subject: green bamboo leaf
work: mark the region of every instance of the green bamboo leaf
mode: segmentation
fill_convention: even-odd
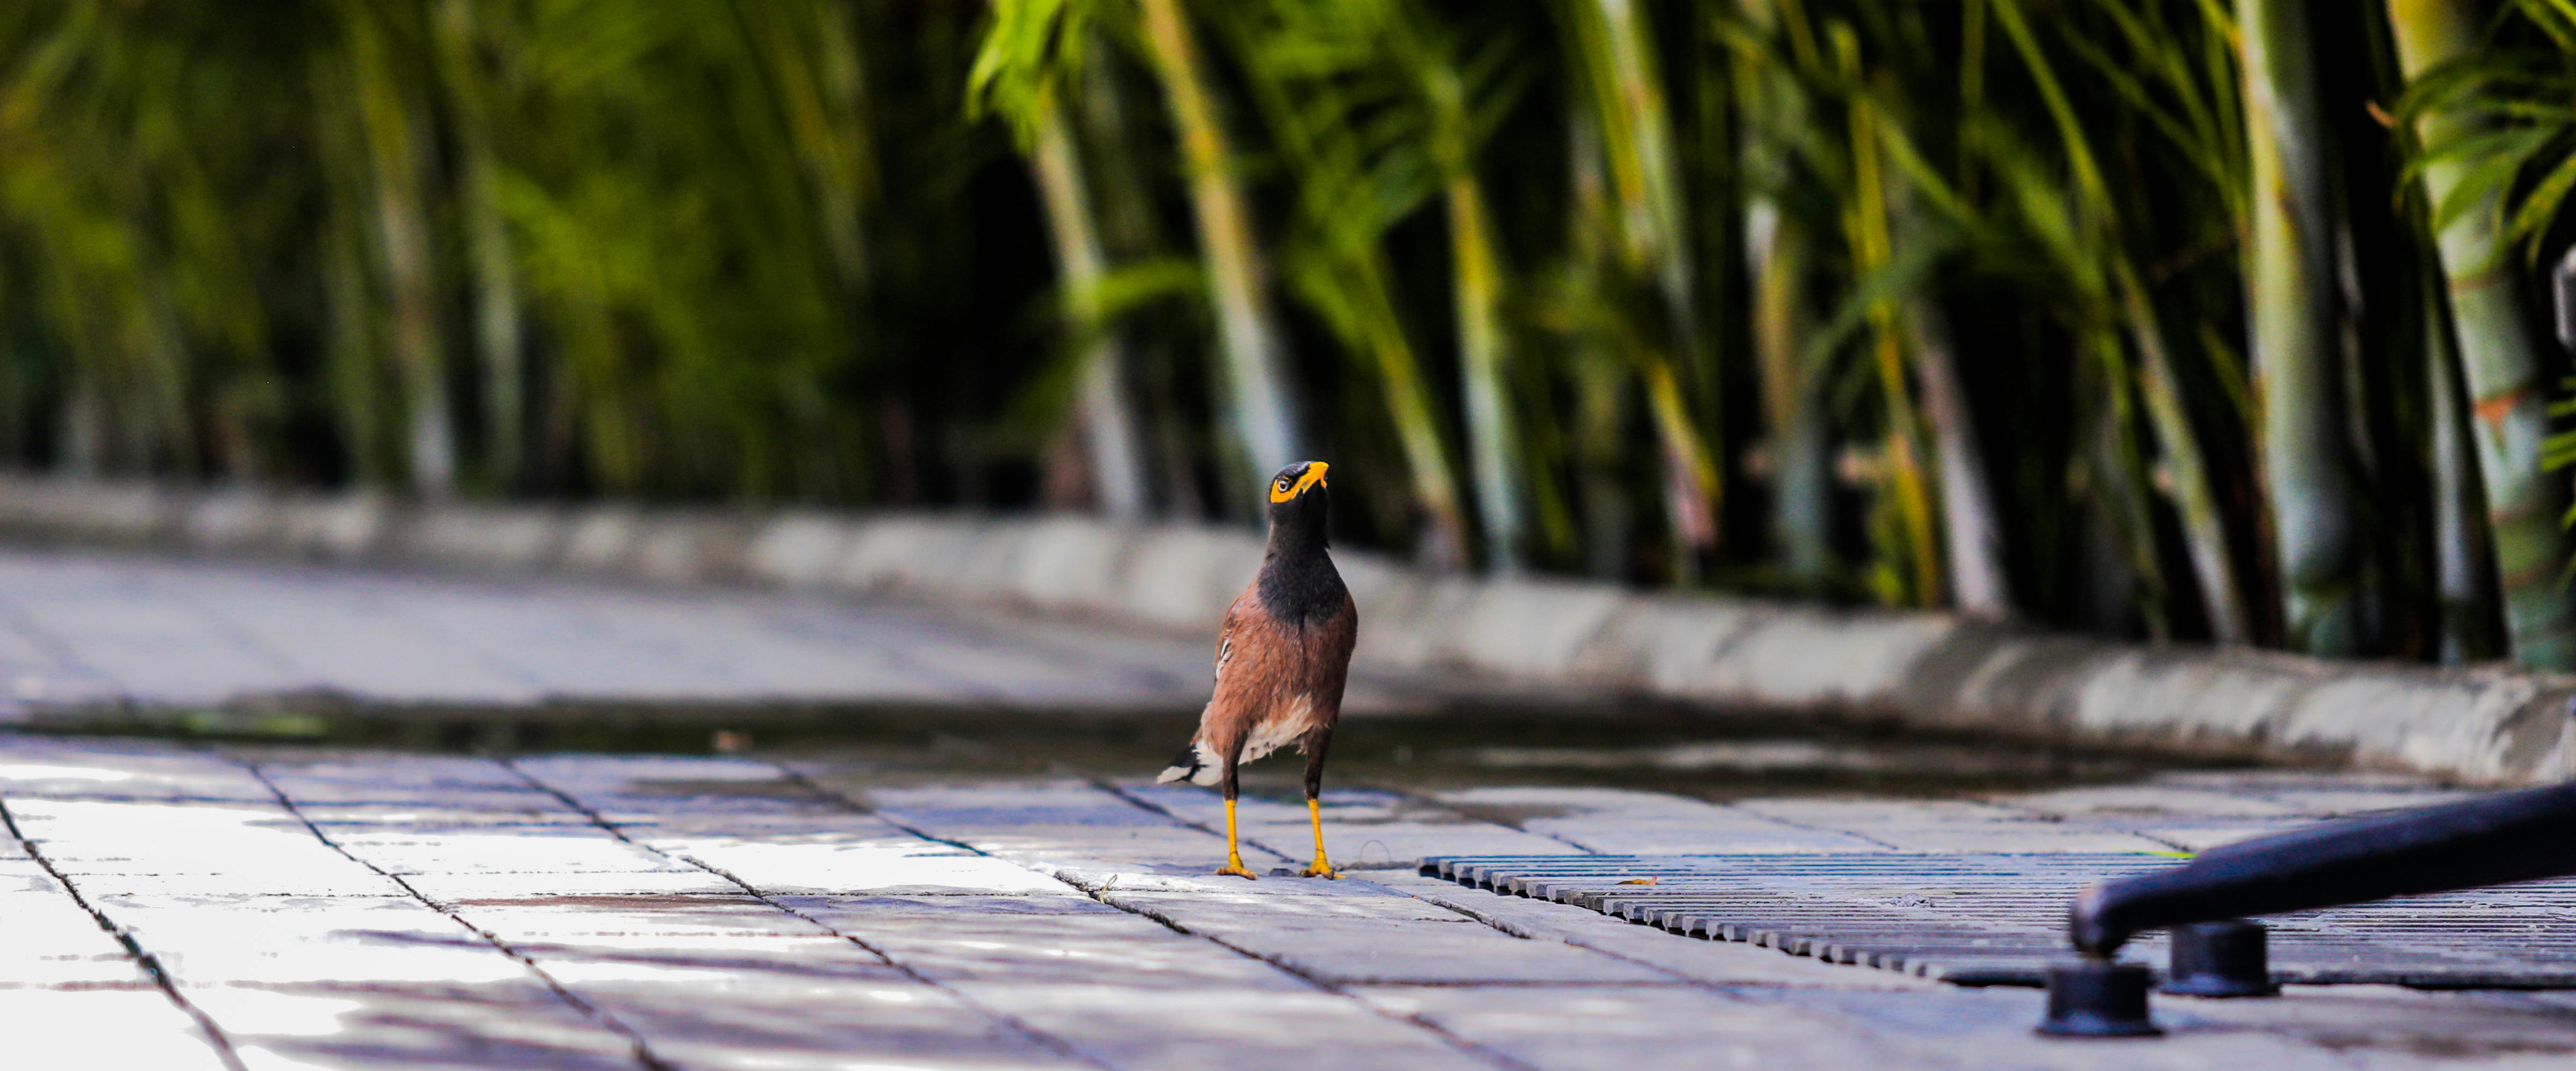
[[[2576,53],[2576,4],[2566,0],[2515,0],[2515,7],[2535,25],[2550,37],[2561,53]]]
[[[2536,261],[2540,254],[2538,239],[2555,218],[2571,187],[2576,187],[2576,153],[2567,153],[2548,172],[2521,195],[2503,239],[2508,242],[2530,239],[2529,256]]]
[[[1882,107],[1874,111],[1878,133],[1883,145],[1896,169],[1942,213],[1961,225],[1973,225],[1976,215],[1955,190],[1924,158],[1902,126]]]
[[[2466,167],[2459,172],[2453,188],[2436,202],[2430,225],[2438,232],[2485,204],[2490,211],[2501,213],[2502,198],[2508,193],[2528,162],[2529,155],[2545,145],[2554,135],[2545,131],[2523,131],[2526,137],[2516,139],[2512,145],[2486,155],[2470,158]]]
[[[2526,127],[2468,132],[2430,142],[2411,164],[2416,175],[2420,175],[2423,168],[2436,164],[2458,161],[2487,166],[2502,161],[2517,165],[2557,135],[2558,131]]]
[[[1087,0],[994,0],[992,21],[967,76],[966,110],[970,119],[997,113],[1008,119],[1024,148],[1033,142],[1040,101],[1059,83],[1077,74],[1082,60],[1081,43],[1087,38],[1092,6]]]
[[[1916,290],[1938,269],[1953,247],[1939,240],[1916,240],[1899,249],[1881,266],[1858,279],[1807,343],[1800,357],[1802,363],[1822,368],[1867,326],[1871,308],[1897,301]]]

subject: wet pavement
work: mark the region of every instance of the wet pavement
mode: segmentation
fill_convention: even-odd
[[[1634,926],[1573,906],[1496,895],[1415,874],[1411,862],[1430,855],[1871,852],[2172,853],[2324,817],[2447,798],[2446,790],[2399,779],[2262,771],[2166,772],[2066,785],[1899,798],[1823,790],[1679,794],[1594,785],[1356,777],[1327,799],[1327,835],[1353,876],[1338,882],[1283,877],[1308,851],[1304,807],[1270,787],[1244,804],[1247,863],[1274,876],[1254,883],[1207,874],[1222,851],[1219,801],[1207,791],[1068,772],[979,775],[913,754],[479,757],[411,752],[0,736],[0,1014],[12,1067],[1018,1068],[2143,1067],[2563,1066],[2576,1055],[2576,995],[2298,986],[2276,1001],[2158,1000],[2163,1040],[2085,1043],[2035,1039],[2036,990],[1962,988]]]

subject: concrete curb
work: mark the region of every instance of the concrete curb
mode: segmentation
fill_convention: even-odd
[[[1563,580],[1493,580],[1425,575],[1373,554],[1336,554],[1362,610],[1361,660],[1381,670],[1442,671],[1497,681],[1601,689],[1717,707],[1886,721],[1922,728],[2413,770],[2475,783],[2541,783],[2576,773],[2575,678],[2509,670],[2331,662],[2266,652],[2125,644],[2041,633],[1938,614],[1835,610],[1731,598],[1660,595]],[[603,507],[411,505],[377,495],[311,496],[231,489],[198,491],[0,475],[0,532],[24,540],[523,574],[585,574],[652,583],[742,583],[851,595],[890,595],[1092,617],[1165,633],[1207,637],[1260,559],[1260,541],[1248,532],[1181,526],[1126,526],[1084,517],[991,518],[949,514],[732,513]]]

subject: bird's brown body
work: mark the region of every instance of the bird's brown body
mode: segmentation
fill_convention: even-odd
[[[1307,874],[1334,877],[1323,850],[1318,799],[1325,756],[1338,719],[1357,630],[1357,609],[1330,560],[1325,531],[1327,503],[1322,463],[1300,463],[1282,471],[1271,484],[1270,537],[1261,569],[1228,609],[1216,647],[1214,692],[1189,748],[1159,780],[1221,786],[1228,809],[1229,863],[1219,871],[1251,878],[1236,850],[1233,819],[1239,766],[1292,743],[1306,756],[1305,789],[1316,831],[1316,859]]]
[[[1216,756],[1237,755],[1237,763],[1255,760],[1292,743],[1317,767],[1338,720],[1349,660],[1356,643],[1356,608],[1344,591],[1339,606],[1318,622],[1283,620],[1262,605],[1257,578],[1231,605],[1221,632],[1215,691],[1193,744]]]

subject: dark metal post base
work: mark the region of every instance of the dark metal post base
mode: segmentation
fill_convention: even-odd
[[[2281,988],[2269,977],[2266,931],[2262,925],[2244,920],[2224,920],[2177,925],[2171,929],[2171,958],[2167,981],[2160,988],[2163,993],[2221,998],[2275,996]]]
[[[2046,971],[2047,1015],[2035,1032],[2046,1036],[2091,1038],[2157,1036],[2164,1032],[2150,1019],[2148,990],[2153,978],[2146,967],[2089,957],[2080,961],[2053,965]]]

